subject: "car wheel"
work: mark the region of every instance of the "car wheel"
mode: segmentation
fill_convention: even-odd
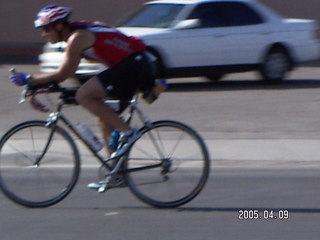
[[[205,77],[207,78],[207,79],[213,82],[217,82],[217,81],[221,80],[224,75],[222,74],[212,74]]]
[[[281,49],[274,49],[269,52],[266,56],[261,66],[260,72],[264,80],[271,83],[277,83],[282,81],[285,77],[290,68],[291,64],[291,60],[290,57],[286,51]]]

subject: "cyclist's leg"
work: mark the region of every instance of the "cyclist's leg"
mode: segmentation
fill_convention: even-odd
[[[112,130],[117,129],[121,132],[128,132],[130,129],[128,125],[124,123],[110,107],[104,104],[103,99],[109,97],[127,100],[131,100],[133,96],[138,89],[144,90],[144,88],[148,88],[154,85],[154,80],[152,72],[152,66],[145,54],[142,52],[140,53],[134,54],[115,66],[107,69],[91,79],[82,86],[78,91],[76,97],[78,102],[96,116],[103,125],[103,130],[106,140],[108,140]]]
[[[119,131],[128,131],[129,127],[121,120],[116,112],[112,108],[105,104],[103,100],[108,96],[103,86],[100,81],[97,77],[93,77],[80,87],[76,95],[77,102],[98,118],[99,123],[100,121],[100,126],[103,126],[102,129],[104,136],[105,141],[106,139],[106,145],[108,145],[108,141],[110,137],[111,131],[114,129],[119,129]]]
[[[109,142],[111,133],[113,129],[118,129],[125,132],[130,128],[119,118],[117,113],[114,110],[104,103],[104,99],[108,97],[107,93],[97,77],[94,77],[87,82],[77,91],[76,98],[79,104],[86,108],[90,112],[98,118],[98,122],[101,128],[107,149],[107,155],[111,155],[114,150],[108,147]],[[99,190],[101,186],[101,193],[106,189],[102,187],[106,184],[105,180],[94,183],[89,183],[88,187]],[[118,180],[115,185],[118,185]]]
[[[109,158],[114,151],[114,149],[110,147],[109,148],[110,137],[111,139],[110,133],[114,130],[108,126],[102,121],[98,118],[97,121],[98,125],[99,125],[102,132],[104,141],[106,144],[105,143],[106,149],[106,153]]]
[[[100,80],[96,77],[94,77],[88,81],[82,86],[80,88],[77,92],[76,96],[77,100],[81,105],[87,109],[93,114],[99,118],[102,122],[106,123],[110,127],[119,129],[121,131],[125,131],[129,130],[128,126],[121,120],[116,112],[112,108],[105,104],[103,100],[108,97],[105,91],[103,86],[101,85]]]

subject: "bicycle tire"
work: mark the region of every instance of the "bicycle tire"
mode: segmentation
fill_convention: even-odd
[[[73,140],[67,132],[62,128],[58,126],[47,127],[45,121],[28,121],[17,125],[10,129],[0,140],[0,188],[7,197],[14,202],[21,205],[34,208],[47,207],[56,204],[66,197],[73,189],[78,179],[80,171],[80,159],[78,150]]]
[[[149,126],[141,129],[141,136],[131,147],[127,155],[124,164],[124,175],[126,183],[134,195],[142,201],[156,208],[174,208],[187,203],[193,199],[200,193],[208,179],[210,168],[210,160],[208,151],[203,140],[196,131],[182,123],[174,121],[156,121]]]

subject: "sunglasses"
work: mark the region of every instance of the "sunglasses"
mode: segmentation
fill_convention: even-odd
[[[53,27],[51,26],[44,26],[42,29],[43,32],[47,32],[46,33],[51,31]]]

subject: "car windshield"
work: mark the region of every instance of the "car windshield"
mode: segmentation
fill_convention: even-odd
[[[148,4],[143,6],[143,8],[139,10],[119,24],[120,27],[136,27],[157,28],[168,28],[176,18],[176,17],[185,5],[182,4]]]

